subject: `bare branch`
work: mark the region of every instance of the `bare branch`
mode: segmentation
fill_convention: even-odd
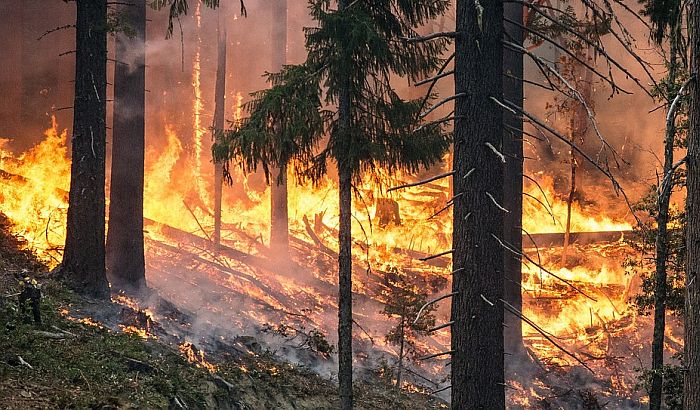
[[[422,42],[431,40],[439,38],[454,38],[460,33],[456,32],[435,32],[437,33],[432,33],[425,36],[409,37],[404,37],[401,39],[409,43]]]
[[[452,293],[444,295],[435,299],[429,301],[424,304],[419,310],[413,323],[414,325],[417,323],[421,316],[423,311],[429,306],[447,298],[452,297],[458,294],[460,292],[452,292]]]
[[[387,193],[397,190],[421,185],[429,183],[443,178],[453,176],[455,171],[450,171],[424,180],[412,183],[401,185],[387,189]]]

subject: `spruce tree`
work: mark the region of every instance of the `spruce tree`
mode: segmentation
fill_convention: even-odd
[[[307,60],[303,65],[287,67],[280,73],[271,77],[274,85],[271,89],[256,93],[249,107],[251,114],[239,129],[227,133],[215,149],[215,157],[220,160],[242,159],[245,167],[255,169],[261,164],[268,174],[271,168],[293,163],[307,166],[300,176],[319,181],[327,175],[329,161],[334,162],[338,170],[339,188],[339,376],[341,409],[352,409],[352,264],[351,253],[352,185],[380,166],[392,173],[399,170],[413,172],[439,161],[449,146],[449,139],[438,124],[426,124],[420,129],[422,101],[404,101],[389,83],[392,76],[408,77],[413,81],[430,73],[441,64],[440,55],[444,50],[446,41],[410,42],[405,39],[417,36],[416,28],[443,13],[449,5],[448,0],[340,0],[336,10],[325,0],[313,0],[310,4],[311,15],[319,26],[306,29]],[[325,135],[328,141],[321,147]],[[323,106],[334,107],[324,111]]]
[[[504,372],[503,304],[504,290],[504,252],[502,244],[504,214],[511,212],[503,207],[503,170],[506,159],[503,153],[503,115],[498,102],[502,101],[503,33],[503,3],[498,0],[487,0],[476,3],[465,0],[457,0],[455,58],[455,110],[454,143],[453,277],[452,318],[451,404],[454,409],[505,409]]]
[[[105,163],[106,141],[106,117],[107,9],[107,0],[77,0],[75,88],[71,175],[65,249],[62,261],[56,272],[62,277],[77,291],[99,297],[107,297],[109,293],[105,267]]]
[[[692,30],[689,38],[690,48],[690,71],[695,78],[690,84],[689,126],[687,142],[688,147],[686,164],[687,178],[686,183],[687,195],[686,212],[687,216],[686,239],[686,285],[685,308],[685,340],[684,349],[686,366],[684,376],[684,410],[700,410],[700,281],[697,276],[700,271],[700,88],[697,77],[697,71],[700,67],[700,37],[697,32],[700,27],[700,4],[693,2],[689,4],[690,14],[689,19]]]
[[[109,225],[106,244],[106,264],[108,276],[113,288],[130,292],[140,292],[146,288],[143,223],[143,204],[145,149],[145,90],[146,14],[147,6],[145,0],[136,0],[131,4],[119,6],[124,20],[124,30],[116,34],[116,60],[120,62],[115,65],[112,158],[109,215]]]

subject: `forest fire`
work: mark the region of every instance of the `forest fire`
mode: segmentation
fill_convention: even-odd
[[[337,244],[337,187],[331,179],[315,187],[297,186],[290,190],[290,226],[297,263],[314,268],[307,278],[297,272],[290,275],[265,262],[270,255],[265,243],[269,230],[269,190],[252,190],[241,198],[234,188],[225,191],[223,250],[216,254],[209,245],[212,222],[211,199],[199,197],[190,185],[179,183],[195,168],[196,158],[186,158],[181,141],[170,126],[165,126],[166,144],[163,148],[149,147],[145,191],[148,279],[161,293],[177,295],[179,287],[173,285],[173,279],[201,288],[201,294],[182,306],[199,311],[206,302],[207,317],[233,309],[245,300],[252,300],[264,309],[247,309],[233,319],[240,332],[250,331],[256,323],[302,323],[332,336],[335,300],[332,261]],[[356,201],[354,234],[358,257],[355,275],[371,278],[354,282],[354,290],[366,298],[358,314],[357,323],[372,323],[373,334],[360,333],[355,337],[390,353],[394,349],[383,342],[380,312],[386,273],[397,267],[400,275],[414,274],[436,294],[448,286],[449,256],[423,262],[417,259],[449,247],[451,230],[449,211],[438,212],[446,206],[449,187],[443,180],[385,196],[382,188],[370,180],[358,190],[364,201]],[[634,332],[638,318],[626,305],[635,289],[621,264],[625,257],[625,243],[617,242],[607,244],[574,245],[569,266],[560,266],[561,247],[526,249],[530,259],[543,267],[523,261],[524,314],[569,348],[599,354],[601,339]],[[2,190],[6,212],[17,221],[18,233],[31,240],[26,244],[53,264],[60,260],[60,244],[63,238],[69,163],[66,157],[65,136],[55,125],[46,132],[46,139],[24,155],[16,157],[3,150],[3,167],[6,177]],[[562,220],[566,219],[566,204],[554,191],[552,178],[540,173],[536,183],[526,185],[524,229],[530,235],[563,232]],[[572,218],[574,230],[583,232],[631,230],[629,222],[575,204]],[[524,326],[523,335],[528,346],[543,360],[570,365],[575,363],[530,326]],[[418,344],[425,352],[437,351],[449,341],[449,329],[442,329]],[[401,223],[379,221],[381,197],[396,203]],[[122,331],[149,338],[146,326],[121,325]],[[190,348],[180,346],[190,359],[207,368],[211,365]],[[246,187],[250,177],[235,169],[233,186]],[[139,311],[139,305],[122,295],[114,301]],[[423,364],[427,370],[440,374],[443,366]],[[397,176],[392,183],[397,185],[413,178]],[[301,321],[295,316],[301,306],[307,319]],[[439,309],[437,314],[447,320],[445,307]],[[192,167],[176,166],[182,162],[193,161]],[[35,186],[33,196],[20,195]],[[7,201],[15,196],[26,201]]]
[[[86,333],[117,338],[127,353],[139,345],[164,347],[175,359],[137,354],[115,367],[128,373],[187,367],[230,396],[260,382],[308,384],[303,371],[327,381],[341,409],[363,408],[353,396],[361,383],[383,383],[395,394],[436,399],[435,408],[582,408],[636,408],[647,402],[656,410],[663,400],[676,398],[687,371],[690,328],[680,320],[700,297],[700,288],[685,270],[698,259],[700,215],[700,170],[693,172],[692,153],[700,150],[700,122],[690,114],[700,96],[686,68],[700,65],[683,10],[676,29],[657,19],[654,0],[632,6],[622,2],[483,2],[474,12],[466,0],[360,1],[260,2],[179,1],[138,2],[133,5],[76,0],[77,19],[38,38],[70,28],[72,72],[53,75],[24,67],[32,53],[24,38],[35,30],[18,23],[17,78],[0,73],[2,84],[18,84],[20,109],[0,101],[0,212],[10,220],[20,248],[47,275],[34,281],[21,269],[8,270],[8,288],[20,286],[20,316],[33,282],[32,308],[38,318],[42,283],[68,290],[57,315],[74,333],[34,318],[41,337],[59,341]],[[176,407],[202,397],[176,392],[167,401]],[[31,14],[19,0],[10,0],[22,19]],[[166,27],[164,40],[153,38],[156,22]],[[249,22],[248,11],[264,18]],[[697,63],[679,62],[692,54]]]

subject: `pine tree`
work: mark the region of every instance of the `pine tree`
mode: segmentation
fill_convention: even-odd
[[[251,115],[238,130],[232,130],[215,150],[215,156],[220,160],[243,158],[245,167],[253,170],[261,163],[267,174],[272,167],[294,162],[309,165],[303,175],[317,182],[328,173],[328,162],[333,161],[337,165],[339,184],[339,376],[341,409],[352,409],[352,283],[351,234],[352,184],[379,167],[386,168],[391,173],[401,169],[410,173],[439,161],[450,143],[438,124],[427,124],[419,130],[421,101],[403,101],[389,83],[392,75],[406,76],[414,80],[438,68],[445,41],[439,39],[431,42],[410,42],[402,39],[416,36],[415,28],[445,11],[450,2],[429,0],[406,1],[392,0],[339,0],[338,10],[332,10],[327,0],[313,0],[310,6],[312,16],[318,23],[318,27],[306,29],[308,57],[304,65],[287,67],[280,74],[271,76],[274,85],[271,89],[257,93],[249,107]],[[330,137],[324,147],[320,147],[324,134]],[[321,108],[327,104],[336,108],[330,112]]]
[[[693,2],[689,6],[689,24],[692,30],[689,38],[690,50],[690,71],[694,77],[690,85],[689,98],[690,102],[689,113],[688,147],[686,165],[687,179],[686,184],[687,194],[686,213],[687,217],[686,240],[686,286],[685,309],[685,339],[684,350],[685,354],[684,399],[684,410],[700,410],[700,282],[698,278],[700,270],[700,86],[698,82],[697,75],[700,64],[700,36],[696,33],[700,25],[700,4]]]
[[[106,244],[106,259],[108,276],[113,288],[130,292],[140,292],[146,288],[143,223],[143,203],[145,151],[145,104],[146,0],[136,0],[132,3],[120,6],[121,15],[124,19],[124,29],[116,35],[116,59],[119,63],[115,64],[112,160],[109,213],[109,225]]]
[[[667,77],[655,94],[660,99],[669,107],[664,138],[663,178],[658,190],[654,212],[656,223],[654,246],[655,245],[653,298],[654,302],[654,326],[652,344],[651,386],[649,391],[650,409],[661,409],[663,397],[664,347],[666,314],[669,296],[668,267],[672,253],[669,249],[670,242],[668,228],[671,216],[669,211],[675,178],[674,157],[678,139],[678,132],[676,124],[677,112],[672,112],[679,106],[673,103],[679,91],[679,81],[681,77],[681,65],[679,59],[681,53],[680,46],[682,42],[681,25],[682,6],[677,0],[667,1],[645,0],[643,12],[650,18],[652,25],[652,37],[658,45],[668,42],[668,72]]]
[[[504,213],[510,212],[503,207],[503,165],[504,167],[502,113],[497,101],[502,101],[503,33],[503,2],[496,0],[476,2],[457,0],[455,58],[455,94],[460,97],[455,101],[454,151],[453,270],[452,324],[451,404],[454,409],[501,409],[505,407],[504,377],[503,299],[504,295],[503,249],[501,243]]]
[[[287,172],[287,166],[286,164],[279,167],[276,171],[275,179],[271,183],[270,246],[276,256],[283,258],[288,256],[289,239],[288,224],[288,195]],[[272,40],[273,52],[272,71],[280,71],[287,62],[287,0],[275,0],[273,6],[273,36]]]
[[[504,218],[504,238],[517,251],[522,253],[522,212],[523,170],[523,118],[506,110],[504,114],[504,130],[503,153],[507,158],[504,170],[504,207],[510,211]],[[504,48],[503,65],[503,86],[504,98],[522,107],[524,99],[523,83],[524,73],[523,54],[519,51]],[[504,299],[518,310],[522,312],[522,257],[507,251],[504,255],[504,270],[505,278]],[[521,358],[525,352],[522,337],[522,320],[515,316],[509,314],[505,316],[507,326],[504,330],[504,341],[505,351],[514,358]],[[504,3],[504,18],[523,24],[523,6],[517,3]],[[508,39],[517,44],[522,45],[524,41],[523,27],[513,24],[504,24]]]
[[[106,81],[107,43],[107,0],[77,0],[76,37],[76,64],[71,176],[65,249],[62,262],[57,269],[57,274],[65,278],[76,291],[100,297],[107,297],[109,293],[105,267],[105,162],[106,140]]]

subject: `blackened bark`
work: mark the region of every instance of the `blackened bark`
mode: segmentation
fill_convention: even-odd
[[[107,298],[109,290],[105,269],[105,162],[106,140],[106,70],[107,48],[107,0],[76,0],[77,13],[76,26],[76,58],[75,89],[71,176],[67,222],[66,243],[62,262],[56,273],[66,279],[72,288],[79,292]]]
[[[513,245],[514,249],[522,252],[522,203],[523,181],[523,119],[507,111],[503,113],[505,125],[503,147],[506,160],[504,171],[504,207],[510,211],[504,217],[504,239]],[[503,87],[504,98],[523,108],[524,96],[522,77],[524,79],[523,54],[519,51],[504,49],[503,72],[504,70]],[[504,255],[504,300],[522,312],[522,268],[521,257],[507,251]],[[520,318],[506,313],[504,335],[505,351],[517,360],[525,352],[522,337],[522,323]],[[510,21],[523,22],[523,5],[516,3],[504,3],[504,14]],[[506,24],[507,38],[512,42],[522,45],[524,39],[522,28],[512,24]]]
[[[288,202],[287,169],[286,165],[280,167],[273,176],[271,183],[271,220],[270,243],[271,248],[275,254],[280,257],[286,257],[288,254],[289,240],[288,227]],[[273,48],[272,55],[272,71],[276,71],[281,70],[286,63],[287,55],[287,0],[275,0],[273,10],[273,35],[272,44]]]
[[[22,52],[24,40],[23,35],[24,30],[23,15],[24,1],[18,0],[7,0],[0,3],[0,16],[3,16],[3,23],[0,27],[0,45],[3,51],[4,68],[0,72],[0,87],[4,95],[4,101],[0,102],[0,135],[4,138],[15,138],[19,136],[22,130],[22,116],[23,76]],[[35,118],[35,122],[39,119]]]
[[[119,7],[133,33],[132,37],[124,32],[116,34],[116,58],[114,82],[114,111],[111,175],[109,216],[109,227],[107,235],[107,272],[113,288],[130,292],[140,292],[146,288],[145,271],[143,224],[145,128],[145,56],[146,0],[134,0],[132,4]]]
[[[226,26],[221,21],[221,9],[219,9],[218,24],[218,44],[216,81],[215,90],[215,103],[214,122],[215,136],[217,131],[223,131],[225,124],[225,104],[226,82],[227,36]],[[214,242],[216,247],[219,248],[221,237],[222,190],[223,184],[223,164],[216,162],[214,164],[214,189],[215,193],[214,204]]]
[[[351,228],[352,224],[352,183],[353,167],[349,152],[351,134],[352,118],[351,83],[348,77],[341,79],[341,86],[339,91],[338,112],[339,132],[342,146],[348,147],[345,156],[338,159],[339,187],[339,265],[339,320],[338,333],[339,337],[338,346],[339,368],[338,375],[341,410],[352,410],[353,404],[352,371],[352,260],[351,252],[352,242]],[[349,0],[339,0],[338,5],[339,12],[343,12],[350,4]]]
[[[452,299],[452,389],[452,409],[501,409],[505,408],[504,373],[503,299],[504,294],[503,249],[499,242],[503,235],[503,163],[494,150],[503,150],[503,116],[500,108],[492,99],[502,100],[503,34],[503,3],[498,0],[485,0],[476,5],[473,1],[457,0],[457,12],[455,74],[456,94],[465,93],[455,104],[454,169],[454,191],[453,268],[456,272],[453,277],[453,292],[457,293]]]
[[[687,178],[686,185],[687,191],[686,208],[687,216],[686,239],[686,271],[685,320],[685,362],[683,406],[685,410],[700,410],[700,282],[698,278],[700,270],[700,83],[696,77],[690,85],[689,129],[687,139]],[[690,10],[689,18],[692,29],[690,38],[691,56],[691,74],[697,77],[700,66],[700,36],[697,31],[700,26],[700,3],[694,2],[689,4]]]
[[[658,206],[656,219],[657,227],[655,242],[655,275],[654,298],[654,324],[652,344],[652,373],[651,388],[649,393],[650,409],[655,410],[661,410],[663,398],[663,376],[664,354],[665,324],[667,292],[668,227],[670,198],[672,191],[671,181],[660,189],[657,206]],[[664,161],[663,172],[664,176],[671,172],[673,167],[676,132],[675,123],[669,120],[666,125],[664,144]],[[676,84],[677,60],[677,52],[676,29],[671,29],[670,63],[668,79],[668,84]],[[669,86],[667,93],[669,100],[673,100],[675,96],[673,91]]]

